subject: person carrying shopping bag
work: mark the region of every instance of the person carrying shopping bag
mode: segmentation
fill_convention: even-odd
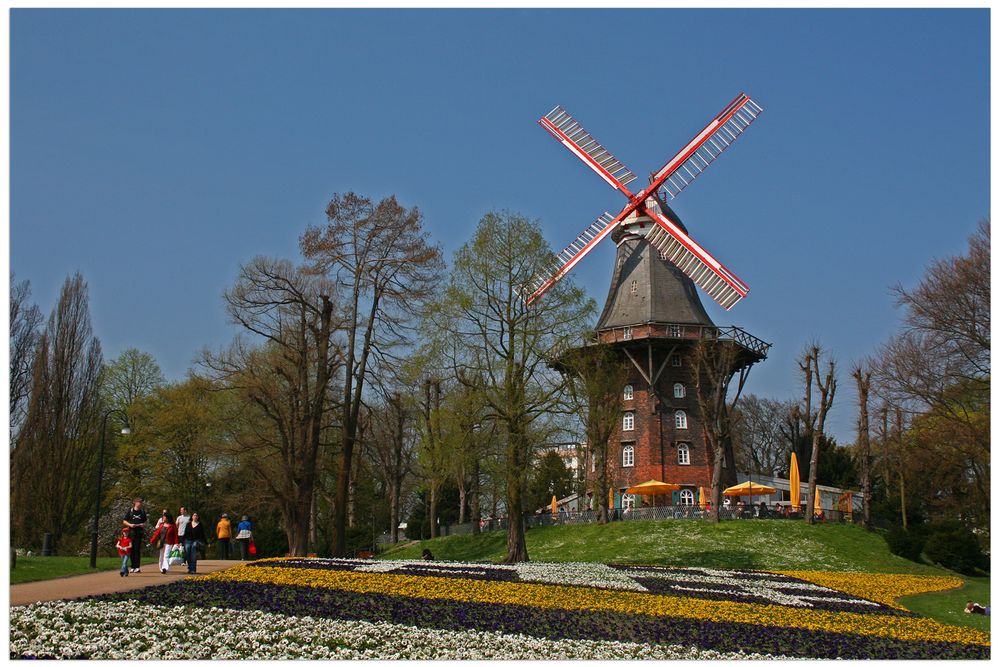
[[[241,560],[247,560],[248,554],[251,555],[250,546],[252,543],[252,525],[247,515],[243,515],[240,522],[237,527],[237,532],[236,539],[240,546]]]
[[[159,548],[159,554],[158,563],[161,573],[166,574],[170,566],[171,552],[178,547],[179,541],[177,535],[177,529],[172,516],[164,509],[162,520],[150,539],[150,544],[156,544]]]

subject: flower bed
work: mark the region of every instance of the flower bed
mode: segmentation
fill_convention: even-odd
[[[873,595],[865,596],[864,579],[852,579],[846,588],[807,573],[776,573],[585,564],[544,564],[506,565],[409,561],[386,562],[337,559],[270,559],[236,567],[203,578],[75,602],[44,603],[11,609],[11,657],[283,658],[652,659],[721,659],[791,657],[845,658],[989,658],[989,634],[922,619],[891,603],[892,574],[872,579]],[[902,595],[921,591],[919,578],[900,578]],[[120,653],[138,627],[145,641]],[[938,590],[949,582],[927,577],[926,590]],[[199,641],[180,641],[191,632]]]

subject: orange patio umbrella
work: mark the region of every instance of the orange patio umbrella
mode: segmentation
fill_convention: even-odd
[[[744,496],[769,495],[775,493],[777,489],[759,483],[755,484],[750,481],[730,487],[724,490],[723,494],[727,496]]]
[[[699,487],[699,507],[703,510],[706,506],[706,498],[705,491],[704,487]]]
[[[789,481],[790,483],[790,503],[794,511],[799,511],[801,503],[801,486],[799,468],[796,453],[792,452],[791,457]]]
[[[815,494],[814,511],[818,513],[821,511],[821,501],[820,490],[821,489],[817,488]]]
[[[680,490],[680,486],[676,484],[662,482],[654,480],[651,480],[628,488],[627,492],[631,494],[648,495],[664,495]]]
[[[553,516],[558,515],[558,509],[557,498],[553,494],[551,502],[551,512]]]

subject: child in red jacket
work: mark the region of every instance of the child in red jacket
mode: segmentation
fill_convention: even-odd
[[[129,576],[128,567],[132,546],[132,541],[129,534],[131,530],[127,527],[122,529],[121,533],[116,544],[119,556],[123,559],[120,572],[120,576]]]

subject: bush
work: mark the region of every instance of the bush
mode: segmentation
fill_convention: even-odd
[[[927,539],[926,531],[921,527],[913,527],[908,531],[901,526],[893,525],[884,537],[889,549],[892,553],[915,562],[919,562]]]
[[[971,575],[977,574],[977,570],[989,571],[989,559],[983,552],[976,536],[963,524],[955,522],[932,525],[930,534],[924,546],[924,553],[931,562],[962,574]]]

